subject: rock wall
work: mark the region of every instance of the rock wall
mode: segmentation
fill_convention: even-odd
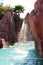
[[[43,0],[37,0],[34,5],[34,9],[30,14],[29,22],[30,24],[30,29],[31,27],[33,37],[35,41],[35,45],[37,53],[41,56],[43,56]]]
[[[16,35],[14,29],[14,23],[12,17],[13,19],[13,15],[11,10],[7,10],[4,16],[0,21],[0,39],[6,39],[4,40],[10,44],[11,44],[13,39],[15,42]],[[14,32],[14,36],[13,34]]]
[[[16,14],[14,14],[13,20],[14,18],[15,28],[16,34],[18,34],[21,28],[23,20],[22,22],[22,18],[21,20],[20,17]]]
[[[17,42],[17,36],[19,32],[22,24],[22,21],[20,18],[17,14],[13,14],[12,11],[10,9],[6,11],[5,15],[4,15],[4,17],[0,20],[0,40],[3,39],[5,40],[5,42],[8,42],[10,45],[13,45],[15,42]],[[8,45],[6,44],[6,45]],[[1,43],[2,44],[2,43]],[[4,43],[3,43],[4,44]],[[3,46],[4,46],[4,45]]]

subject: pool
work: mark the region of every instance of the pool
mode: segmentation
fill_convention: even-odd
[[[0,49],[0,65],[43,65],[43,58],[39,58],[36,54],[35,48],[35,44],[34,41],[28,41],[30,42],[22,43],[17,43],[13,46],[11,46],[8,48],[6,48]]]

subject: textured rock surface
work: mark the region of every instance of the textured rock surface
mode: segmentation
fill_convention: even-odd
[[[32,29],[32,34],[34,39],[36,43],[36,45],[35,43],[36,49],[39,55],[40,54],[42,57],[43,53],[43,0],[38,0],[35,2],[34,9],[30,14],[30,20],[29,20],[31,31]]]
[[[17,37],[18,33],[20,30],[22,23],[22,22],[18,15],[17,14],[13,14],[11,10],[7,10],[4,16],[0,21],[0,39],[5,39],[6,42],[10,42],[8,43],[12,45],[14,42],[17,42]]]
[[[20,19],[20,17],[16,14],[14,14],[13,19],[14,19],[15,27],[16,34],[18,34],[21,28],[22,24],[22,19]]]
[[[0,20],[0,38],[4,38],[6,42],[7,40],[10,44],[12,41],[12,35],[13,37],[12,33],[13,31],[11,26],[13,26],[13,19],[11,22],[12,14],[11,10],[9,10],[5,13],[5,17],[4,15],[3,19]]]

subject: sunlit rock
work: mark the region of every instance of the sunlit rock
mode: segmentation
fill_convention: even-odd
[[[9,42],[6,42],[5,39],[0,39],[2,40],[3,48],[5,48],[9,47]]]
[[[35,41],[35,45],[37,53],[41,56],[43,56],[43,0],[38,0],[35,2],[34,9],[30,14],[29,22],[30,24],[30,29],[32,30],[32,34],[33,38]]]

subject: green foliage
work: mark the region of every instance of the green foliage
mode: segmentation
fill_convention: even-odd
[[[8,8],[9,10],[10,8],[10,6],[6,6],[0,5],[0,17],[1,19],[3,15],[4,17],[4,15]]]
[[[3,15],[2,12],[3,11],[2,8],[3,4],[1,2],[0,7],[0,19],[1,19]]]
[[[24,13],[24,9],[25,10],[23,6],[21,5],[16,5],[13,9],[13,11],[19,15],[21,14],[19,13]]]
[[[7,10],[8,9],[12,9],[13,11],[14,12],[18,14],[20,17],[20,13],[23,13],[25,9],[24,8],[22,5],[17,5],[13,8],[9,6],[11,5],[7,6],[3,6],[3,3],[1,3],[0,6],[0,17],[1,19],[3,15],[4,17],[4,15]]]

